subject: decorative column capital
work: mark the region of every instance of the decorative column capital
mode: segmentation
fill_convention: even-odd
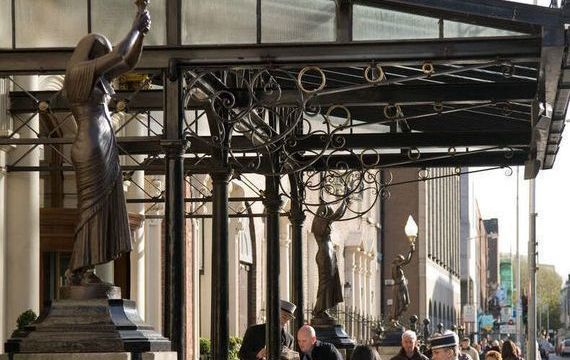
[[[282,205],[281,195],[277,194],[271,197],[267,196],[267,194],[263,193],[264,196],[262,202],[266,209],[276,211],[278,211]]]
[[[210,177],[211,177],[213,183],[217,183],[221,182],[228,183],[231,179],[233,175],[233,171],[228,169],[222,169],[220,170],[215,170],[210,173]]]
[[[164,149],[165,153],[168,157],[182,156],[190,144],[187,140],[183,139],[175,140],[168,139],[170,140],[160,140],[160,146]]]
[[[292,224],[302,224],[306,220],[306,216],[304,211],[299,209],[291,209],[288,215],[289,219]]]

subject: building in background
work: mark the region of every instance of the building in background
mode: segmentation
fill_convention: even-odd
[[[442,177],[437,179],[423,182],[415,182],[390,188],[390,198],[384,202],[383,233],[383,262],[384,285],[382,293],[385,297],[383,303],[383,313],[389,313],[393,302],[390,273],[392,261],[399,254],[406,255],[409,247],[404,231],[404,227],[409,215],[413,216],[419,226],[419,235],[416,241],[416,250],[410,263],[404,270],[409,283],[411,305],[401,318],[406,325],[410,316],[417,315],[421,321],[425,318],[430,318],[433,324],[441,323],[447,328],[458,322],[461,304],[460,297],[460,217],[461,205],[460,178],[452,175],[455,170],[450,168],[428,169],[431,176]],[[418,169],[392,169],[393,177],[403,180],[418,178]]]

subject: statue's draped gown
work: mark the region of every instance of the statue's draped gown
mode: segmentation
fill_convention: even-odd
[[[323,217],[315,216],[312,226],[312,231],[315,236],[318,247],[316,258],[318,269],[318,286],[316,303],[313,310],[314,315],[318,315],[331,308],[343,301],[341,284],[338,267],[336,254],[330,237],[332,220],[330,218],[334,212],[330,206],[322,205],[319,209],[317,213]]]
[[[89,267],[116,259],[120,254],[131,250],[131,243],[128,216],[125,203],[119,159],[115,136],[111,124],[107,105],[112,89],[106,79],[95,75],[95,60],[91,60],[69,65],[66,73],[65,86],[71,109],[78,126],[77,135],[71,150],[71,156],[76,173],[79,213],[79,222],[76,229],[74,246],[70,266],[71,271]]]

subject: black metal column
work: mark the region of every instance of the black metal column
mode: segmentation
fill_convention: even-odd
[[[164,335],[171,339],[173,350],[178,352],[178,359],[186,360],[186,350],[185,337],[186,331],[185,290],[185,239],[184,182],[184,165],[182,156],[185,150],[185,144],[182,134],[182,123],[183,119],[181,98],[182,94],[182,80],[179,73],[176,69],[170,72],[170,76],[165,79],[165,137],[161,142],[166,154],[166,205],[165,218],[166,228],[165,265],[166,263],[163,306],[164,322]]]
[[[279,291],[280,261],[279,226],[279,212],[281,204],[279,193],[279,176],[266,176],[266,186],[264,203],[267,215],[267,252],[266,256],[267,262],[266,293],[267,322],[266,323],[266,340],[268,359],[273,360],[279,360],[281,351],[280,322],[280,311],[279,304],[280,296]]]
[[[291,191],[291,201],[290,214],[289,218],[292,226],[292,267],[291,271],[292,277],[292,301],[297,307],[296,309],[293,330],[294,337],[298,329],[304,325],[304,310],[303,281],[303,258],[302,254],[303,234],[303,224],[306,217],[303,211],[301,203],[304,193],[301,183],[302,174],[297,173],[289,175],[289,179]]]
[[[224,171],[211,174],[213,182],[213,207],[212,212],[213,216],[212,227],[212,267],[211,322],[211,336],[212,354],[214,360],[227,360],[229,355],[229,256],[228,233],[229,218],[228,215],[228,182],[230,178],[230,172],[222,172]]]

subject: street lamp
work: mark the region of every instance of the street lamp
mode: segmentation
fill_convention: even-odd
[[[413,215],[409,215],[407,222],[405,226],[405,233],[408,238],[410,245],[414,246],[418,235],[418,227],[412,216]]]

